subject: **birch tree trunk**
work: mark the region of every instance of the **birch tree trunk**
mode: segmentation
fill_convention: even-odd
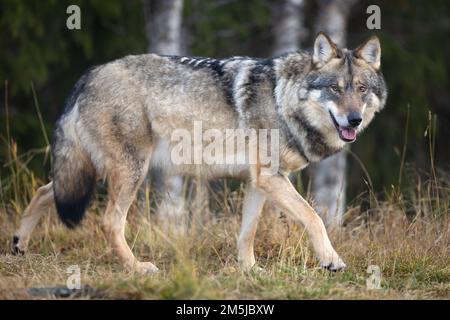
[[[183,0],[143,0],[145,21],[145,28],[148,46],[148,52],[170,55],[175,55],[180,54],[181,42],[181,28],[183,5]]]
[[[304,6],[304,0],[284,0],[276,2],[273,7],[273,13],[272,13],[274,24],[274,41],[273,56],[291,51],[295,51],[299,49],[301,40],[303,40],[307,33],[305,31],[302,10]]]
[[[315,204],[315,208],[323,218],[326,225],[333,226],[341,226],[346,203],[346,174],[347,160],[345,151],[341,151],[335,155],[324,160],[310,169],[312,181],[311,186]],[[319,14],[315,25],[316,33],[320,31],[326,32],[338,46],[346,46],[346,35],[347,23],[352,5],[357,1],[355,0],[319,0]]]
[[[148,46],[147,52],[169,55],[178,55],[182,54],[181,33],[183,4],[183,0],[143,0],[145,23],[145,30]],[[158,170],[153,169],[151,174],[154,179],[153,189],[157,195],[157,198],[161,198],[157,213],[157,218],[159,225],[163,230],[177,233],[181,233],[185,231],[187,224],[187,214],[185,210],[184,183],[183,177],[170,175],[162,169]]]

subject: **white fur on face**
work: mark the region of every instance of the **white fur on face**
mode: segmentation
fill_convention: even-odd
[[[306,99],[308,94],[308,93],[307,89],[303,88],[302,87],[299,91],[299,98],[302,99]]]
[[[339,125],[339,126],[348,127],[349,125],[348,120],[346,116],[342,116],[338,115],[337,108],[337,106],[333,101],[329,100],[330,101],[326,101],[325,105],[328,111],[331,112],[335,119]]]
[[[312,101],[318,105],[322,106],[325,115],[326,112],[326,117],[330,118],[329,120],[330,122],[329,129],[333,128],[334,131],[334,125],[332,124],[332,120],[328,114],[328,111],[332,112],[336,117],[337,113],[337,105],[332,101],[327,101],[323,106],[323,102],[320,99],[322,92],[321,90],[310,90],[309,95],[310,101]],[[315,115],[315,113],[311,114],[307,112],[308,119],[310,123],[310,124],[319,129],[323,130],[324,126],[323,117],[319,117]]]
[[[380,106],[380,99],[373,93],[372,92],[370,96],[371,106],[374,107],[376,109],[378,109]]]
[[[362,107],[361,115],[362,114],[364,114],[365,109],[366,111],[367,103],[364,103]]]
[[[309,95],[310,99],[316,102],[318,102],[320,98],[321,94],[321,90],[313,90],[311,91],[310,91]]]
[[[372,120],[376,112],[378,112],[380,107],[380,101],[378,97],[373,93],[372,92],[369,98],[369,108],[366,108],[366,104],[363,112],[364,112],[363,122],[360,126],[361,130],[367,126]]]

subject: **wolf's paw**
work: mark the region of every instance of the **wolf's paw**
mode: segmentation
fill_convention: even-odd
[[[336,252],[334,250],[330,250],[330,252],[318,260],[320,260],[320,265],[321,267],[330,271],[338,271],[342,270],[346,268],[346,265]]]
[[[337,256],[336,258],[331,261],[327,261],[321,262],[321,267],[327,270],[335,272],[338,271],[340,271],[346,268],[347,267],[345,263],[343,262],[341,258]]]
[[[159,270],[155,265],[150,262],[138,262],[135,267],[135,271],[139,274],[142,275],[151,275],[159,271]]]
[[[256,264],[256,262],[254,258],[253,259],[249,258],[250,259],[244,259],[240,257],[239,256],[238,261],[239,267],[242,272],[246,273],[254,271],[259,268]]]
[[[330,271],[335,272],[343,270],[347,267],[345,263],[340,263],[336,264],[332,262],[328,264],[321,264],[321,267],[325,269]]]
[[[23,255],[25,254],[25,250],[22,248],[20,246],[19,240],[20,240],[18,236],[14,236],[12,240],[11,250],[11,254],[16,255]]]

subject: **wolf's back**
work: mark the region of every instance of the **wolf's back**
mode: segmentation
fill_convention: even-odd
[[[52,165],[52,177],[55,203],[58,214],[64,224],[70,228],[73,228],[80,223],[94,191],[96,180],[96,172],[89,155],[83,147],[76,135],[75,126],[77,109],[76,102],[78,97],[84,89],[89,73],[89,71],[77,82],[65,103],[64,113],[56,124],[53,134],[52,147],[53,164]]]

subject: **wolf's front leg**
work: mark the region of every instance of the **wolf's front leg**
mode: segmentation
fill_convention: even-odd
[[[255,186],[264,191],[267,195],[271,199],[294,220],[303,224],[308,234],[322,267],[335,271],[347,267],[341,259],[332,246],[327,234],[323,221],[309,204],[298,193],[288,178],[282,175],[261,175],[256,179]]]
[[[254,246],[254,242],[258,221],[265,202],[265,197],[264,193],[248,183],[245,193],[242,214],[242,220],[240,232],[238,240],[238,260],[241,267],[244,271],[248,271],[255,265]]]

